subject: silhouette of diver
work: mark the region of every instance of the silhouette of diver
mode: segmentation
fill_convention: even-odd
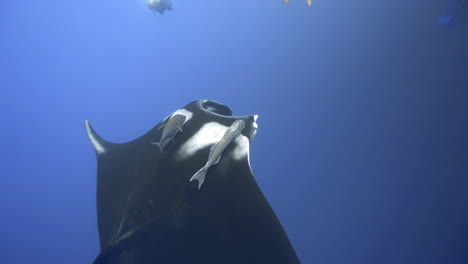
[[[449,7],[445,15],[441,16],[438,21],[438,24],[445,25],[449,28],[453,28],[457,25],[457,20],[461,12],[464,8],[468,7],[468,0],[454,0],[450,6]]]
[[[147,0],[147,4],[149,9],[155,14],[155,12],[157,12],[162,15],[163,15],[165,11],[169,11],[172,10],[172,5],[170,1],[168,0]]]

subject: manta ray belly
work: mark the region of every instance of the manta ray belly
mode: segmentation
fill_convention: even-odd
[[[196,154],[196,152],[204,148],[212,145],[220,141],[226,131],[228,127],[216,122],[210,122],[205,124],[189,139],[181,146],[176,155],[176,158],[180,160],[188,159]]]
[[[249,156],[249,150],[250,144],[249,139],[245,136],[241,134],[234,139],[235,145],[236,143],[234,150],[230,153],[235,160],[240,160],[246,157],[248,158]]]

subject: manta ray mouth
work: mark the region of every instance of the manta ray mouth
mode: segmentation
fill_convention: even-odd
[[[251,142],[256,134],[258,127],[257,121],[258,115],[237,116],[233,116],[232,110],[228,106],[218,102],[207,99],[197,101],[199,108],[207,112],[212,115],[215,115],[223,117],[227,117],[230,119],[236,120],[240,119],[246,121],[246,126],[244,130],[243,134],[248,137]]]
[[[201,108],[205,110],[219,115],[226,116],[232,116],[232,110],[227,106],[218,102],[206,99],[205,100],[201,100],[200,103]]]

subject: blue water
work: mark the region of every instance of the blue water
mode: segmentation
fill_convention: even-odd
[[[173,0],[173,11],[154,16],[143,0],[99,1],[92,0],[30,1],[1,0],[0,8],[0,264],[30,263],[91,263],[99,252],[95,205],[96,157],[85,131],[84,120],[89,119],[100,135],[113,142],[130,141],[146,132],[170,113],[193,100],[209,98],[230,106],[236,115],[259,114],[259,131],[251,147],[251,163],[256,180],[280,219],[302,263],[389,263],[468,263],[468,30],[468,12],[460,17],[456,30],[448,30],[437,23],[450,1],[316,0],[310,8],[304,1],[292,0],[286,5],[279,0],[239,1],[208,0],[204,1]]]

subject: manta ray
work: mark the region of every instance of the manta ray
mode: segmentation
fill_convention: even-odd
[[[169,115],[144,135],[127,143],[112,143],[99,136],[87,120],[86,129],[97,156],[97,217],[100,245],[100,253],[92,263],[103,264],[218,263],[271,263],[294,264],[300,262],[280,222],[256,182],[251,169],[249,154],[250,144],[257,131],[257,115],[233,116],[230,107],[211,100],[199,100],[190,103]]]

